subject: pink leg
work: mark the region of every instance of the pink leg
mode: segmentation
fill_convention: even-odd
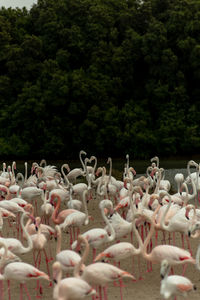
[[[43,249],[44,254],[45,256],[46,262],[47,272],[50,278],[50,273],[49,269],[48,260],[47,254],[45,249]],[[50,280],[49,286],[52,286],[52,282]]]
[[[73,228],[69,227],[70,235],[70,246],[71,246],[73,242],[72,229]]]
[[[23,300],[23,284],[20,283],[20,300]]]
[[[186,269],[188,264],[184,264],[183,267],[182,276],[186,275],[185,274]]]
[[[169,231],[169,236],[168,241],[169,239],[169,246],[171,243],[171,235]]]
[[[9,300],[11,300],[10,286],[10,280],[7,280],[8,294],[8,296]]]
[[[31,300],[31,298],[27,288],[26,284],[23,285],[27,296],[28,300]]]
[[[156,231],[155,238],[155,246],[157,246],[158,242],[158,231]]]
[[[105,287],[107,286],[103,287],[104,295],[104,300],[107,300],[107,287]]]
[[[139,280],[143,280],[141,269],[140,255],[138,255],[138,262],[139,276]]]
[[[102,300],[102,289],[100,285],[99,288],[99,299]]]
[[[184,236],[185,235],[181,234],[182,246],[183,250],[184,248]]]
[[[173,244],[175,247],[175,232],[173,232]]]
[[[123,296],[122,289],[123,285],[122,280],[119,280],[120,284],[120,294],[121,300],[123,300]]]

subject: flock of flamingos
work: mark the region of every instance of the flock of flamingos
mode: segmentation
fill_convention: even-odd
[[[68,164],[63,164],[59,171],[56,166],[48,165],[44,159],[39,163],[34,162],[30,170],[28,170],[26,161],[24,174],[16,172],[16,162],[9,166],[4,163],[0,175],[0,299],[11,299],[11,290],[10,286],[13,281],[19,282],[20,300],[34,298],[30,294],[26,285],[26,281],[35,280],[36,284],[34,299],[45,297],[44,280],[48,282],[49,287],[52,291],[52,298],[56,300],[78,300],[90,297],[94,300],[108,299],[107,290],[111,283],[120,287],[120,299],[123,299],[123,278],[135,282],[142,278],[142,270],[140,266],[141,258],[146,262],[147,271],[151,272],[153,263],[160,263],[160,274],[161,278],[160,289],[161,298],[167,299],[179,296],[186,297],[190,291],[197,289],[190,279],[184,276],[187,265],[191,264],[195,265],[194,269],[200,269],[199,263],[200,247],[196,249],[195,257],[192,257],[191,240],[200,236],[200,209],[198,209],[198,193],[200,189],[200,165],[192,160],[188,161],[187,167],[188,175],[185,179],[182,173],[177,173],[174,179],[177,185],[177,192],[172,192],[171,183],[165,179],[165,170],[159,166],[159,158],[155,156],[151,159],[145,175],[138,177],[134,168],[129,165],[129,158],[127,154],[121,180],[117,180],[112,174],[112,159],[108,158],[106,166],[97,166],[97,160],[95,156],[88,157],[82,149],[79,154],[81,168],[75,168],[71,170]],[[138,259],[139,277],[134,274],[134,259],[132,273],[120,268],[120,261],[135,257]],[[92,223],[95,216],[89,215],[90,200],[95,202],[95,211],[101,214],[101,227],[95,229]],[[33,253],[32,263],[23,262],[23,256],[27,253]],[[176,265],[183,265],[182,275],[176,275]],[[67,234],[68,244],[64,243],[66,249],[61,251],[62,241]],[[177,232],[181,238],[181,247],[176,245],[176,238]],[[92,254],[91,263],[86,262],[91,249]],[[164,243],[159,243],[158,234],[163,236]],[[56,249],[56,253],[51,249],[52,240]],[[89,224],[91,225],[88,231],[83,227]],[[130,243],[124,240],[128,235]],[[46,258],[41,265],[42,257]],[[42,270],[46,263],[46,270]],[[154,237],[155,244],[151,243]]]

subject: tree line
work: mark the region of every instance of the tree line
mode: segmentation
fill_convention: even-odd
[[[135,158],[148,158],[154,155],[164,156],[198,154],[200,143],[200,5],[199,0],[39,0],[29,11],[25,8],[21,9],[0,8],[0,156],[8,158],[14,156],[18,158],[31,157],[59,158],[76,157],[81,148],[92,154],[104,157],[110,156],[121,157],[128,153]]]

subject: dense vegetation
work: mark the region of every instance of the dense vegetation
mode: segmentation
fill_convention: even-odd
[[[94,155],[120,157],[128,153],[135,158],[146,158],[152,155],[197,154],[200,144],[200,0],[46,0],[40,0],[29,12],[25,9],[0,8],[0,156],[5,157],[43,157],[47,158],[76,157],[81,148]]]

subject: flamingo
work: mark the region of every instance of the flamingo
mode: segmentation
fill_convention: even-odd
[[[183,276],[175,275],[168,275],[171,267],[169,263],[165,258],[161,263],[161,265],[160,274],[162,279],[161,283],[160,292],[161,296],[165,298],[163,299],[168,299],[172,297],[172,296],[179,295],[186,297],[189,291],[190,292],[196,290],[196,286],[187,278]]]
[[[60,194],[56,193],[54,193],[51,195],[50,202],[51,203],[53,204],[54,199],[57,199],[57,203],[53,213],[51,217],[52,220],[54,224],[59,224],[63,223],[66,217],[70,214],[77,211],[74,209],[68,209],[62,210],[62,211],[58,213],[58,212],[60,208],[61,202],[61,198]]]
[[[45,235],[40,231],[42,231],[41,222],[41,218],[37,216],[37,220],[35,225],[37,233],[31,235],[30,237],[32,241],[33,247],[33,251],[34,263],[35,267],[40,268],[41,258],[41,252],[43,251],[46,261],[47,272],[50,276],[48,262],[49,262],[45,248],[45,247],[47,244],[47,239]],[[40,290],[41,295],[42,293],[42,286],[39,286],[39,281],[37,281],[37,291]],[[37,257],[35,257],[35,253],[37,250]]]
[[[81,234],[78,238],[78,243],[83,243],[85,244],[85,248],[84,253],[80,261],[77,265],[74,270],[74,276],[82,279],[89,283],[92,286],[98,285],[104,287],[104,293],[106,294],[105,286],[110,282],[112,282],[125,278],[130,278],[135,281],[135,277],[131,274],[130,273],[110,264],[99,262],[94,263],[84,267],[82,271],[82,275],[80,277],[80,273],[81,267],[87,257],[89,253],[89,244],[86,238],[82,235]],[[101,298],[101,288],[100,290],[100,300]],[[121,300],[122,298],[122,293],[121,295]],[[122,287],[121,284],[120,287]]]
[[[99,228],[94,228],[87,231],[82,234],[88,241],[91,246],[92,246],[93,250],[93,260],[95,259],[96,253],[96,248],[105,243],[107,243],[112,242],[115,238],[115,232],[111,223],[110,223],[105,215],[104,208],[106,207],[110,209],[114,208],[113,207],[113,205],[111,201],[107,199],[103,200],[99,203],[99,209],[100,207],[102,217],[105,222],[108,226],[111,233],[111,235],[109,235],[105,229]],[[77,245],[77,240],[73,242],[72,247],[73,250],[76,249]]]
[[[20,299],[23,299],[23,286],[27,294],[28,299],[31,300],[31,298],[26,287],[25,282],[29,280],[37,279],[41,278],[45,280],[50,280],[48,275],[42,271],[41,271],[30,264],[22,262],[14,262],[7,264],[4,269],[3,274],[0,274],[0,280],[15,280],[20,282]],[[0,264],[2,263],[0,260]]]
[[[55,284],[53,292],[53,299],[56,300],[79,300],[96,294],[96,291],[85,281],[80,278],[70,277],[61,280],[62,276],[62,270],[61,265],[57,260],[53,265],[53,280]]]
[[[64,229],[67,227],[73,228],[77,227],[77,236],[79,235],[80,227],[84,225],[88,225],[90,216],[88,215],[88,211],[86,201],[86,195],[88,194],[88,190],[84,190],[83,195],[83,201],[85,212],[85,213],[78,211],[76,211],[72,213],[67,216],[62,224],[60,224],[60,228],[63,229]],[[71,235],[70,245],[71,243],[72,245],[73,240]]]
[[[47,223],[49,226],[49,220],[52,215],[53,211],[54,210],[52,204],[51,206],[50,202],[47,202],[47,195],[46,191],[43,191],[42,200],[43,200],[43,204],[41,206],[41,210],[43,214],[43,219],[44,217],[45,223]]]
[[[67,207],[72,209],[81,210],[82,205],[82,201],[81,201],[77,199],[72,199],[72,195],[73,191],[72,186],[70,183],[69,190],[69,201],[67,203]]]
[[[147,246],[154,232],[155,228],[154,223],[155,225],[154,217],[155,219],[155,214],[156,214],[159,207],[157,207],[151,220],[147,216],[149,223],[150,221],[151,226],[150,230],[145,240],[142,248],[141,251],[142,256],[147,260],[154,263],[160,263],[163,259],[167,259],[171,266],[174,265],[178,265],[188,263],[195,264],[195,259],[191,256],[190,252],[178,247],[170,245],[159,245],[154,247],[150,253],[147,253]]]
[[[61,269],[66,272],[73,271],[74,269],[74,268],[80,260],[81,259],[80,255],[76,252],[72,250],[65,250],[61,251],[61,239],[62,235],[61,230],[59,225],[57,225],[56,224],[55,229],[57,233],[57,237],[56,256],[56,261],[58,261],[61,265]]]
[[[33,246],[32,240],[25,227],[23,223],[26,216],[28,216],[29,215],[25,212],[23,212],[20,221],[20,223],[23,231],[26,236],[28,242],[28,246],[26,247],[23,246],[21,242],[17,239],[13,238],[4,238],[0,237],[0,242],[1,242],[5,243],[9,250],[13,252],[15,254],[22,254],[30,252],[32,250]]]
[[[82,149],[79,153],[79,158],[82,165],[83,169],[79,168],[76,168],[70,171],[70,169],[68,169],[69,174],[68,172],[67,177],[69,181],[71,180],[75,180],[76,182],[76,178],[80,176],[85,176],[85,167],[84,163],[82,159],[82,154],[85,155],[86,155],[88,154],[84,151]]]

